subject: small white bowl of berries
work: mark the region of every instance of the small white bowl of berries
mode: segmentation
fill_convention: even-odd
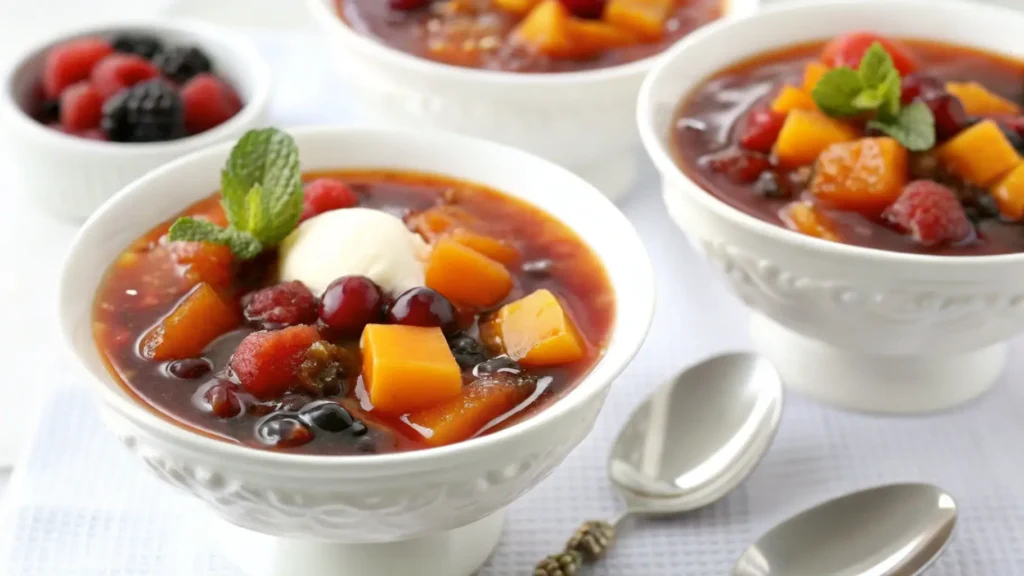
[[[152,169],[182,155],[220,141],[236,138],[247,130],[264,123],[270,92],[270,70],[253,47],[227,30],[199,22],[134,20],[130,22],[94,24],[48,39],[27,48],[4,73],[0,104],[0,123],[7,138],[13,166],[21,172],[23,188],[43,209],[65,218],[83,220],[123,186]]]

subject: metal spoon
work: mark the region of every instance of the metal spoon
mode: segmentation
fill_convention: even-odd
[[[730,573],[735,576],[910,576],[920,574],[941,554],[953,531],[957,518],[957,507],[953,498],[937,487],[925,484],[898,484],[878,487],[854,493],[820,504],[785,521],[766,533],[740,557]]]
[[[664,515],[694,510],[721,499],[743,481],[757,465],[771,443],[780,420],[783,404],[783,386],[779,374],[767,360],[750,353],[731,353],[710,358],[690,367],[655,392],[635,410],[615,441],[611,452],[608,473],[626,503],[626,511],[613,522],[597,521],[585,522],[567,544],[564,552],[550,556],[536,566],[535,576],[577,574],[582,564],[596,561],[613,542],[616,530],[624,519],[632,515]]]

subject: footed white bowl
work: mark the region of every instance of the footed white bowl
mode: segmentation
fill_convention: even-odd
[[[1024,329],[1024,254],[976,257],[943,257],[894,253],[828,242],[786,230],[733,209],[699,187],[676,166],[668,146],[673,115],[680,101],[707,77],[740,60],[797,43],[828,38],[849,30],[870,29],[890,35],[933,39],[1019,57],[1024,53],[1024,13],[976,4],[922,0],[845,0],[787,3],[742,20],[722,21],[699,30],[670,50],[645,81],[639,100],[638,121],[644,145],[662,176],[664,199],[671,216],[700,250],[721,269],[733,290],[754,312],[752,328],[755,345],[775,363],[789,386],[825,401],[848,408],[885,412],[915,412],[949,408],[974,398],[996,382],[1005,366],[1007,340]]]
[[[454,131],[515,146],[562,164],[586,179],[614,201],[624,197],[635,179],[638,137],[633,117],[637,95],[644,77],[660,56],[604,69],[549,74],[505,72],[456,67],[413,56],[352,30],[337,14],[337,0],[306,0],[309,10],[329,40],[339,70],[344,73],[366,119],[376,125]],[[760,0],[723,0],[727,16],[738,16],[754,12]]]
[[[590,431],[613,380],[631,360],[645,338],[653,313],[654,291],[651,267],[637,234],[625,217],[592,186],[560,167],[517,150],[463,136],[348,129],[303,129],[294,132],[304,169],[393,168],[433,172],[482,183],[535,204],[560,219],[593,248],[607,268],[617,298],[614,331],[603,357],[571,392],[534,417],[502,431],[454,445],[415,452],[366,456],[309,456],[251,449],[199,435],[171,422],[130,396],[105,368],[91,335],[92,297],[108,264],[137,236],[218,188],[220,172],[231,144],[203,150],[158,169],[119,192],[85,223],[68,254],[60,287],[59,314],[63,336],[97,393],[105,423],[159,478],[205,502],[223,521],[210,527],[224,541],[224,551],[252,575],[468,576],[484,562],[500,536],[504,508],[547,476]]]

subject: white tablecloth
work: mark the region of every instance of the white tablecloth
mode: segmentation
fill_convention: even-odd
[[[53,334],[52,295],[58,258],[74,227],[54,222],[18,201],[10,190],[3,197],[15,208],[0,210],[0,231],[7,273],[0,279],[7,302],[23,299],[26,306],[0,306],[0,348],[29,340],[35,344],[4,364],[9,398],[2,417],[11,418],[25,406],[41,406],[41,417],[34,426],[30,417],[22,421],[32,434],[0,507],[0,573],[15,576],[239,576],[197,526],[204,518],[191,501],[148,476],[100,425],[87,391],[76,379]],[[904,419],[845,414],[793,396],[789,401],[778,438],[766,459],[746,483],[719,504],[677,519],[642,522],[626,533],[609,558],[592,572],[597,575],[663,576],[722,576],[739,553],[764,529],[807,505],[846,491],[888,481],[935,481],[958,497],[963,517],[951,549],[930,573],[936,576],[1018,576],[1024,573],[1024,461],[1019,446],[1024,434],[1024,393],[1016,383],[1024,372],[1024,357],[1012,355],[1009,374],[992,393],[963,410],[941,415]],[[542,556],[557,549],[582,519],[612,517],[620,507],[603,471],[609,444],[631,409],[648,392],[686,364],[715,351],[747,346],[746,315],[668,220],[657,193],[652,169],[645,163],[644,180],[621,206],[641,232],[655,266],[659,300],[651,336],[636,360],[615,385],[594,432],[547,481],[512,506],[502,542],[482,574],[486,576],[522,576]],[[256,38],[278,74],[272,121],[281,126],[328,122],[355,123],[357,112],[346,107],[345,86],[335,81],[315,39],[261,35]],[[1013,351],[1024,351],[1019,340]]]

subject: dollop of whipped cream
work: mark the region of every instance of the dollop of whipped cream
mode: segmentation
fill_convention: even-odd
[[[379,210],[364,208],[348,208],[325,212],[303,222],[279,246],[279,277],[281,281],[301,281],[315,294],[319,295],[337,278],[348,275],[363,275],[374,281],[385,294],[397,295],[411,288],[424,285],[425,270],[424,263],[430,250],[420,236],[409,230],[399,218]]]

